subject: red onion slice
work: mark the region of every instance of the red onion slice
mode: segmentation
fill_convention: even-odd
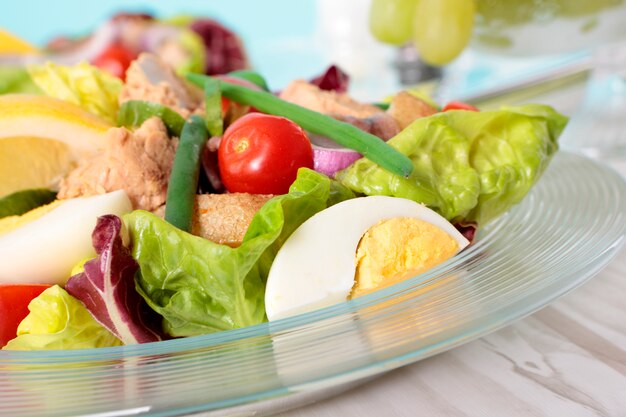
[[[336,172],[347,167],[363,156],[356,151],[342,147],[331,140],[323,136],[316,135],[309,133],[308,135],[312,145],[314,158],[314,170],[333,178]]]

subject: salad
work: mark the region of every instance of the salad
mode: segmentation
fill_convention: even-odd
[[[0,341],[4,349],[80,349],[135,344],[236,329],[305,312],[367,294],[423,272],[455,256],[471,242],[474,232],[521,201],[549,164],[567,119],[546,105],[526,105],[485,112],[463,103],[449,103],[443,107],[405,91],[394,94],[387,103],[359,103],[346,94],[349,77],[335,66],[311,81],[297,80],[273,94],[260,74],[238,69],[216,77],[174,67],[157,54],[147,52],[132,60],[122,78],[85,62],[69,66],[50,62],[29,64],[25,70],[40,94],[13,92],[0,96],[0,168],[7,170],[0,179]]]

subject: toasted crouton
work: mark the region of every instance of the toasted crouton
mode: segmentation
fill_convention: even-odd
[[[395,95],[387,112],[397,123],[401,130],[405,128],[414,121],[419,118],[432,115],[438,112],[438,110],[423,100],[403,91]]]
[[[233,193],[231,194],[204,194],[196,196],[191,232],[195,235],[203,237],[214,242],[237,248],[241,243],[246,232],[256,212],[273,196],[242,193]]]

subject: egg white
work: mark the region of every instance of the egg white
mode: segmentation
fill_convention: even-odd
[[[106,194],[90,197],[70,199],[65,201],[57,207],[33,221],[0,236],[0,284],[28,284],[32,283],[47,284],[64,284],[69,277],[73,266],[80,261],[96,255],[91,242],[91,236],[98,217],[107,214],[114,214],[120,216],[132,210],[130,201],[123,189]]]
[[[425,221],[441,229],[458,242],[459,251],[466,247],[469,243],[453,225],[440,215],[424,206],[411,200],[401,198],[382,196],[368,196],[344,201],[318,213],[302,224],[288,239],[280,249],[271,267],[268,277],[265,298],[266,313],[269,320],[274,320],[306,312],[345,301],[348,297],[354,284],[356,265],[355,255],[361,238],[367,230],[381,221],[397,217],[410,217]]]

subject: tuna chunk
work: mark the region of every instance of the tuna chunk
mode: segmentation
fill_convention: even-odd
[[[360,103],[345,94],[322,90],[316,86],[302,80],[297,80],[292,82],[281,92],[280,97],[284,100],[318,112],[330,115],[347,116],[358,118],[366,118],[382,112],[380,108],[372,105]]]
[[[168,182],[173,162],[177,141],[169,138],[163,122],[155,117],[146,121],[139,129],[132,133],[125,128],[111,128],[107,133],[106,148],[102,153],[84,162],[62,181],[58,198],[64,199],[102,194],[121,189],[126,191],[135,209],[154,210],[165,203]]]
[[[400,132],[399,126],[392,117],[385,113],[382,112],[366,118],[358,118],[350,116],[346,116],[332,115],[337,119],[349,123],[362,130],[380,138],[386,141],[388,140]]]
[[[172,68],[155,55],[145,53],[140,55],[138,59],[133,61],[126,74],[126,82],[119,96],[120,103],[131,100],[141,100],[159,103],[169,107],[176,111],[186,118],[203,106],[203,95],[201,90],[185,81],[177,75]]]
[[[375,106],[357,102],[346,94],[323,90],[315,85],[300,80],[291,83],[280,95],[282,99],[315,111],[326,114],[344,122],[349,123],[362,130],[386,140],[396,135],[400,130],[394,118]]]

